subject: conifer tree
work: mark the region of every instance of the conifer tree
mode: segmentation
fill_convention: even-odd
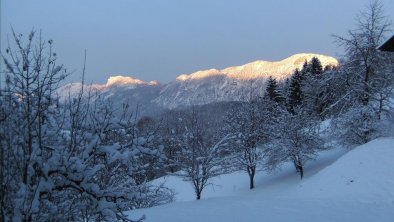
[[[290,80],[290,81],[287,104],[289,112],[293,114],[295,114],[295,110],[299,107],[301,106],[302,102],[304,96],[302,90],[302,86],[303,76],[301,72],[297,69],[296,69],[293,75]]]
[[[303,100],[303,109],[311,115],[321,116],[320,115],[322,112],[322,107],[324,107],[324,101],[322,101],[323,95],[323,88],[322,90],[323,82],[323,69],[320,61],[317,57],[313,57],[309,63],[304,64],[303,70],[301,70],[303,77],[302,91],[304,96]]]
[[[313,75],[314,77],[318,77],[323,73],[323,69],[322,65],[320,61],[317,57],[313,57],[310,63],[310,71]]]
[[[285,99],[282,94],[279,88],[277,80],[270,76],[267,82],[266,93],[266,95],[269,99],[278,103],[282,103]]]

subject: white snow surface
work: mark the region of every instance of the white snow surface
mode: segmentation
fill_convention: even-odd
[[[177,192],[177,202],[151,208],[135,210],[130,212],[130,217],[134,219],[146,214],[146,221],[173,222],[177,221],[188,222],[211,222],[224,221],[228,222],[281,221],[344,221],[348,222],[379,221],[394,222],[394,138],[381,138],[350,150],[339,148],[322,152],[318,159],[308,164],[305,169],[305,178],[301,181],[295,173],[294,167],[290,164],[283,165],[279,171],[268,174],[260,171],[256,176],[256,187],[253,191],[248,189],[248,176],[243,171],[214,178],[211,185],[202,192],[202,199],[196,202],[191,184],[173,176],[157,179],[157,184],[165,180],[165,184]]]

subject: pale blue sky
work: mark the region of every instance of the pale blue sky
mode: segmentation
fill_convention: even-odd
[[[7,34],[9,37],[11,24],[17,32],[28,33],[33,27],[37,30],[42,30],[43,36],[54,41],[59,60],[67,66],[69,70],[76,70],[69,81],[77,81],[83,62],[84,49],[87,49],[87,81],[104,83],[110,75],[120,74],[132,76],[146,81],[155,80],[166,82],[173,80],[177,75],[209,68],[221,68],[238,65],[257,60],[279,60],[296,53],[309,52],[338,56],[343,52],[334,43],[331,34],[345,35],[347,30],[354,27],[356,16],[370,0],[328,0],[324,1],[312,0],[198,0],[192,1],[180,0],[32,0],[1,0],[1,31],[3,49]],[[387,15],[394,21],[394,0],[382,0]]]

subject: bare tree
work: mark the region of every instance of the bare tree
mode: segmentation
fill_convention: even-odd
[[[267,104],[263,104],[261,98],[255,95],[255,91],[251,90],[247,98],[245,98],[245,102],[234,104],[233,109],[228,115],[227,122],[227,131],[235,137],[230,147],[232,153],[234,158],[234,164],[235,170],[239,170],[246,171],[249,177],[250,190],[254,188],[254,178],[256,173],[262,166],[262,162],[264,155],[262,147],[268,141],[268,131],[266,130],[268,125],[268,109],[262,108]]]
[[[270,146],[266,146],[265,152],[267,157],[266,166],[268,169],[272,169],[284,163],[289,161],[293,163],[297,173],[299,173],[301,180],[304,175],[304,167],[307,162],[315,158],[319,152],[328,148],[324,146],[324,142],[319,133],[319,121],[315,120],[308,114],[297,109],[297,114],[283,113],[275,127],[275,139],[272,140]]]
[[[358,16],[356,29],[348,32],[348,38],[345,37],[335,36],[339,44],[345,48],[346,55],[345,60],[335,78],[341,83],[342,88],[346,89],[340,97],[340,101],[334,103],[334,105],[344,106],[337,108],[343,112],[334,121],[336,127],[344,128],[343,133],[337,133],[340,139],[345,142],[358,144],[367,142],[379,135],[376,123],[385,115],[391,113],[393,109],[390,99],[393,94],[394,78],[393,66],[394,62],[393,57],[386,52],[382,52],[378,50],[379,45],[385,40],[385,36],[390,30],[391,24],[384,15],[383,6],[380,1],[374,1]]]
[[[180,123],[184,130],[184,133],[180,135],[179,142],[181,147],[180,151],[176,154],[176,164],[180,170],[174,174],[177,175],[192,183],[196,195],[196,199],[199,200],[205,187],[209,184],[209,180],[214,177],[224,173],[225,171],[224,163],[226,162],[225,156],[226,152],[225,147],[227,141],[230,137],[225,136],[217,138],[211,134],[207,134],[205,128],[204,121],[194,109],[184,118],[180,119],[181,123]]]
[[[155,187],[147,181],[139,182],[135,178],[147,169],[141,160],[147,157],[161,156],[160,150],[149,143],[150,139],[136,134],[137,129],[134,118],[127,110],[123,110],[124,115],[115,115],[114,107],[99,96],[84,92],[83,86],[78,96],[61,103],[53,96],[53,92],[67,74],[62,66],[56,65],[56,55],[52,50],[53,41],[44,42],[40,35],[36,43],[34,31],[29,36],[25,46],[21,35],[14,33],[16,50],[12,51],[12,46],[8,47],[2,57],[6,65],[6,85],[1,90],[0,104],[3,118],[0,126],[1,148],[1,219],[5,221],[26,221],[93,220],[97,221],[108,220],[131,221],[124,212],[139,207],[164,203],[172,200],[172,193],[163,187]]]
[[[348,32],[348,38],[339,36],[334,36],[339,44],[345,48],[346,56],[345,62],[340,69],[344,74],[345,82],[348,83],[348,87],[352,90],[354,98],[358,98],[358,102],[365,106],[369,105],[372,102],[378,100],[377,95],[383,103],[382,98],[379,93],[383,89],[393,84],[392,75],[392,70],[388,70],[393,62],[391,57],[387,53],[379,51],[378,47],[382,44],[386,37],[384,36],[390,31],[391,24],[384,15],[383,6],[380,1],[372,1],[365,11],[361,13],[357,19],[357,24],[356,29]],[[383,111],[379,108],[379,112]]]
[[[62,66],[56,65],[56,53],[53,52],[51,39],[46,44],[41,37],[41,33],[38,37],[38,43],[34,42],[36,33],[32,32],[28,35],[26,44],[24,46],[23,35],[18,35],[13,31],[15,49],[8,46],[5,53],[0,54],[6,66],[5,77],[6,85],[1,89],[2,97],[2,109],[7,115],[1,124],[2,150],[2,202],[8,204],[2,204],[2,218],[9,218],[10,215],[17,216],[26,221],[31,221],[39,209],[36,202],[39,185],[43,176],[39,169],[43,165],[40,161],[49,149],[46,145],[44,141],[48,136],[47,115],[53,103],[51,95],[61,80],[67,76]]]

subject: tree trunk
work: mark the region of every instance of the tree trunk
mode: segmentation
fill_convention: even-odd
[[[249,175],[250,177],[250,189],[253,189],[254,187],[254,176],[253,175]]]
[[[293,161],[294,166],[296,170],[296,173],[299,173],[299,167],[296,161]]]
[[[248,167],[248,173],[250,181],[250,189],[253,189],[254,187],[254,180],[255,172],[256,168],[254,167]]]
[[[362,100],[363,105],[366,106],[368,105],[370,97],[370,90],[368,85],[369,81],[370,74],[372,71],[370,66],[368,66],[367,65],[366,70],[364,81],[364,92],[363,92],[364,94]]]
[[[381,118],[381,114],[383,110],[383,100],[385,99],[381,98],[379,100],[379,105],[378,116],[378,120],[382,119]]]
[[[299,167],[298,172],[299,170],[301,181],[303,178],[304,173],[303,166],[299,166],[298,169]]]

